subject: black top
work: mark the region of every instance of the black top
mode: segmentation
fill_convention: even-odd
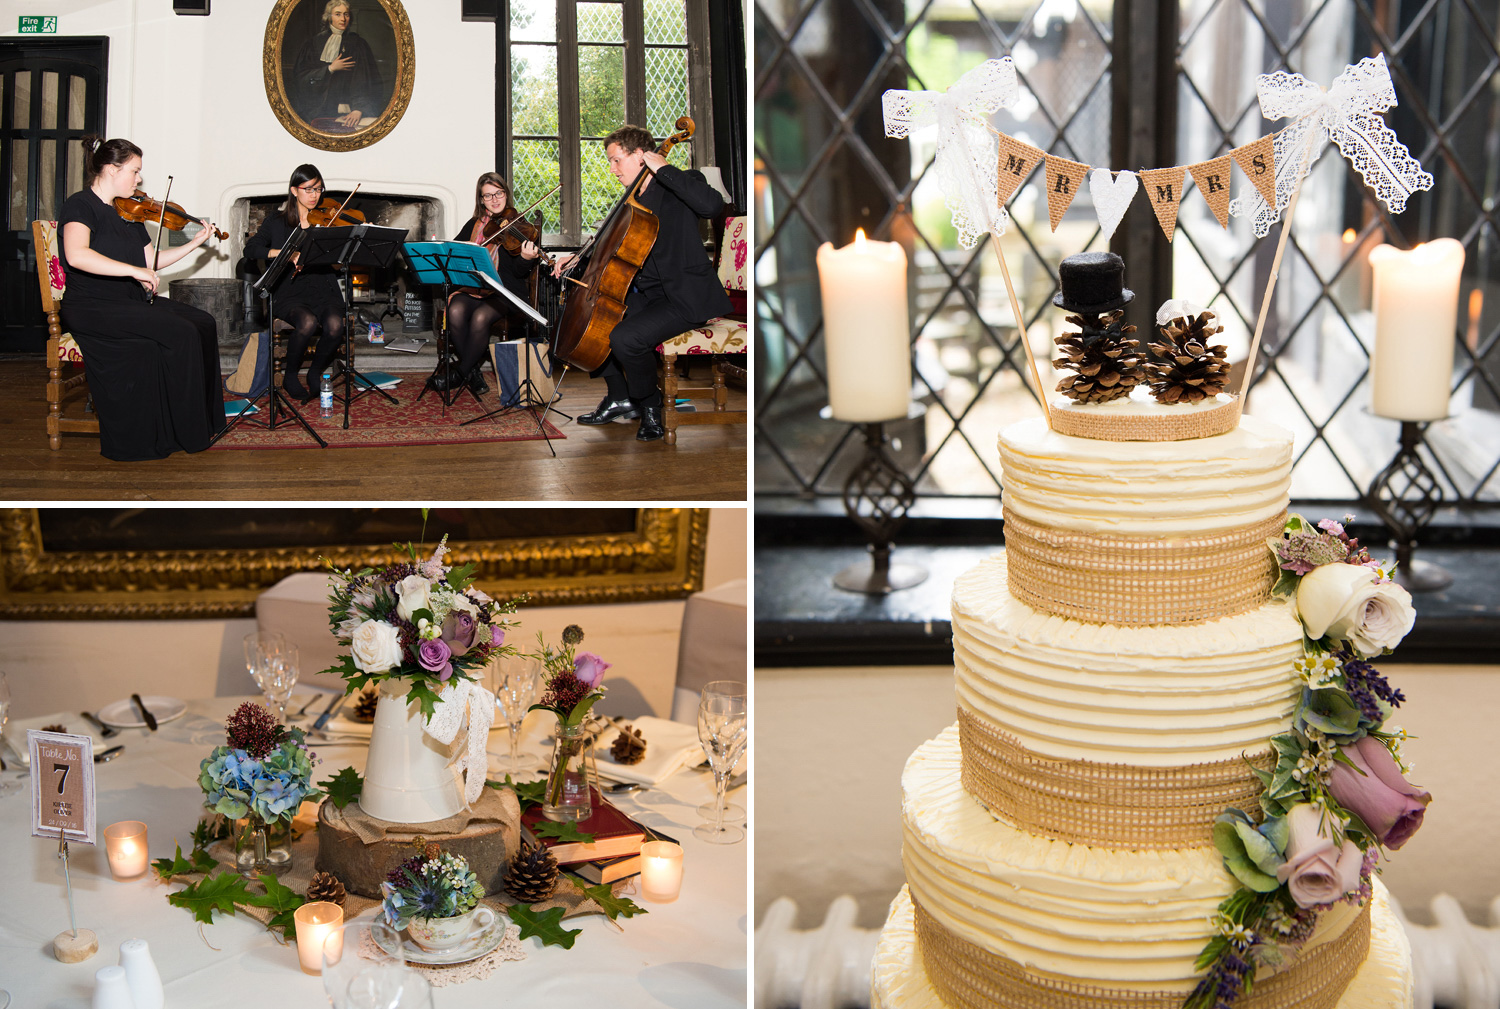
[[[138,267],[147,266],[145,251],[151,240],[143,223],[123,220],[113,205],[104,203],[91,189],[86,188],[68,198],[61,206],[58,216],[59,233],[69,223],[81,223],[91,231],[90,248],[109,258]],[[127,276],[115,277],[90,273],[68,264],[65,242],[59,241],[59,253],[66,276],[66,300],[73,302],[77,299],[103,301],[148,301],[147,293],[138,280]]]
[[[327,310],[342,311],[343,300],[338,280],[331,265],[309,266],[299,272],[289,272],[274,289],[275,309],[278,317],[296,307],[304,307],[319,314]],[[287,224],[280,211],[267,214],[258,231],[245,246],[245,256],[254,259],[271,260],[271,250],[284,248],[298,226]]]
[[[320,57],[332,31],[325,28],[303,44],[294,65],[295,86],[291,97],[297,112],[306,121],[341,115],[337,110],[340,104],[345,104],[367,116],[379,116],[384,110],[386,93],[370,46],[355,31],[344,31],[339,55],[353,58],[354,66],[335,72]]]
[[[732,305],[704,249],[697,218],[712,218],[723,211],[725,205],[719,192],[707,184],[702,174],[695,170],[686,171],[667,165],[656,171],[654,180],[637,199],[660,218],[658,235],[650,253],[637,274],[636,285],[648,296],[665,296],[684,317],[696,323],[728,313]]]
[[[529,303],[530,298],[529,279],[540,261],[539,259],[528,260],[518,254],[513,255],[501,248],[496,256],[491,257],[495,263],[497,272],[504,286],[523,300]],[[459,230],[454,241],[479,242],[483,237],[473,235],[477,218],[470,218]]]

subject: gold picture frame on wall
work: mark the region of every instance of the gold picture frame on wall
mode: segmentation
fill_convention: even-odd
[[[476,563],[476,584],[497,599],[529,594],[529,605],[599,604],[681,599],[702,588],[708,521],[708,509],[437,509],[425,520],[416,509],[0,509],[0,619],[135,619],[251,617],[257,595],[295,572],[325,570],[324,558],[338,568],[386,565],[408,558],[393,542],[424,542],[420,554],[428,554],[447,529],[450,564]]]
[[[415,70],[415,50],[410,22],[400,0],[277,0],[267,22],[263,46],[263,81],[272,110],[285,129],[304,144],[326,151],[352,151],[372,145],[387,135],[401,119],[411,99]]]

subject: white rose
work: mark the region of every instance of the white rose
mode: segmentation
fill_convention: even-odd
[[[1315,640],[1328,636],[1339,641],[1346,641],[1363,658],[1374,657],[1399,643],[1414,625],[1415,613],[1406,590],[1392,583],[1377,584],[1378,573],[1369,567],[1341,563],[1318,566],[1301,579],[1296,594],[1297,611],[1308,637]]]
[[[421,575],[414,574],[406,577],[395,587],[398,597],[397,613],[404,619],[410,621],[415,610],[430,608],[431,583]]]
[[[460,593],[455,593],[451,601],[451,610],[466,612],[477,619],[479,614],[477,608],[467,595]]]
[[[382,621],[368,620],[360,624],[353,633],[351,644],[351,652],[356,668],[365,673],[382,673],[400,664],[403,655],[396,627]]]

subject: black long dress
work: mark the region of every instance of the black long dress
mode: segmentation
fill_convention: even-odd
[[[298,307],[307,309],[320,319],[328,312],[342,315],[343,301],[337,277],[330,265],[308,266],[300,271],[289,273],[281,280],[274,291],[275,307],[278,317],[286,318],[285,314]],[[257,232],[246,244],[245,255],[253,259],[271,259],[271,250],[284,248],[293,233],[300,226],[287,224],[280,211],[267,214]]]
[[[85,372],[100,425],[101,454],[112,460],[129,461],[163,458],[177,451],[199,452],[226,423],[220,379],[216,322],[209,313],[158,295],[152,303],[143,287],[134,278],[94,275],[67,262],[65,241],[60,251],[67,284],[61,310],[62,321],[82,349]],[[135,266],[146,267],[145,249],[150,240],[144,224],[127,222],[89,188],[65,200],[57,217],[60,232],[70,223],[81,223],[91,231],[90,247],[106,257]]]

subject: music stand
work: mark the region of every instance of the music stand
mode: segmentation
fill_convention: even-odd
[[[407,235],[406,230],[362,224],[353,226],[312,228],[304,230],[302,265],[332,265],[342,268],[343,281],[345,336],[345,352],[342,364],[344,387],[344,429],[349,429],[349,412],[352,401],[372,392],[380,394],[395,405],[400,401],[358,372],[354,365],[354,345],[351,321],[353,267],[384,268],[389,266]],[[362,380],[363,388],[358,388],[355,380]]]

